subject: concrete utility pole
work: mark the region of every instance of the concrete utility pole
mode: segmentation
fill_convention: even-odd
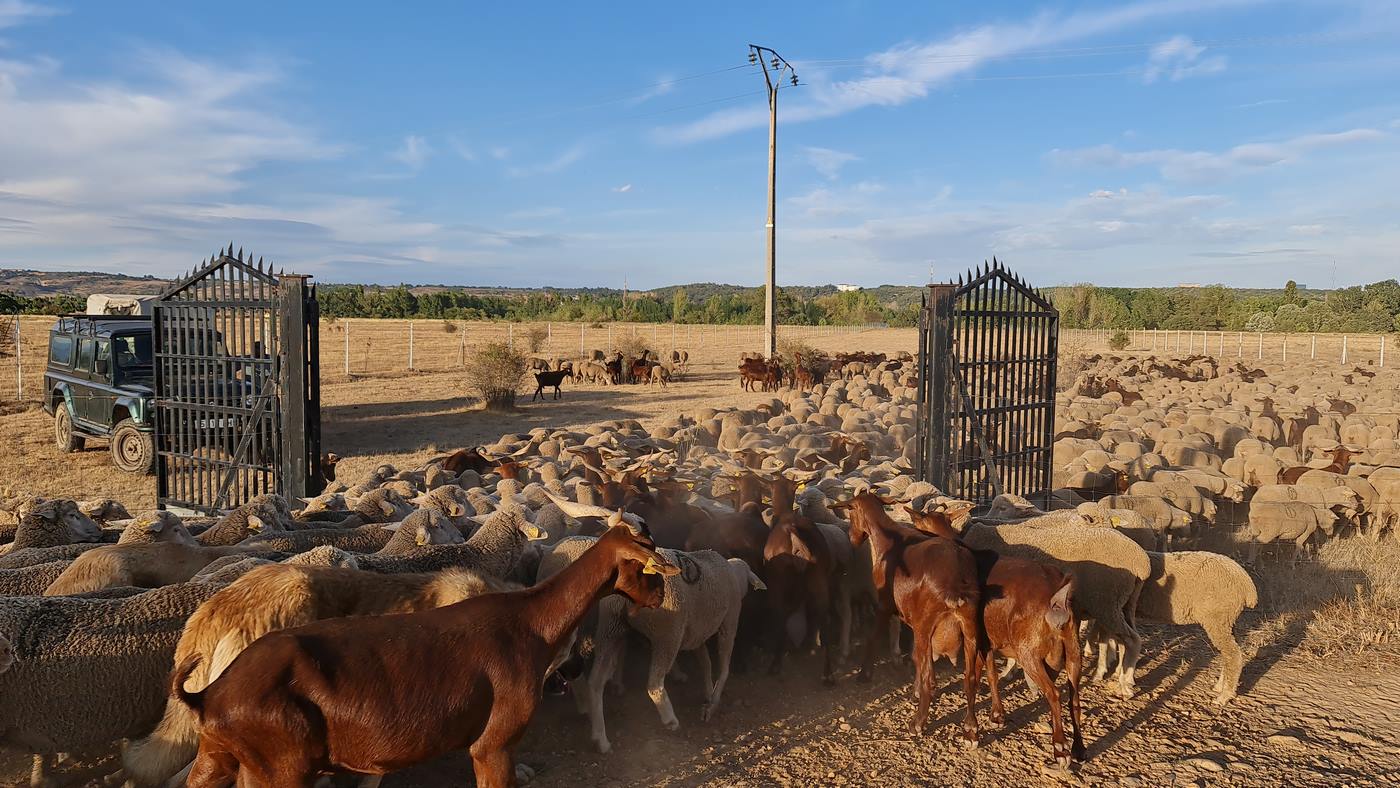
[[[789,74],[792,87],[798,85],[798,78],[793,67],[772,49],[751,43],[749,57],[751,64],[756,63],[761,65],[767,86],[770,112],[768,185],[768,213],[766,226],[767,248],[767,271],[765,297],[765,313],[764,352],[767,359],[776,356],[776,144],[777,96],[785,72]]]

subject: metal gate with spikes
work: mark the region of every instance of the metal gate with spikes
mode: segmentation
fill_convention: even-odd
[[[919,476],[951,496],[983,503],[1004,492],[1021,495],[1049,506],[1058,344],[1058,311],[1044,294],[1028,285],[995,258],[954,283],[929,285],[920,315],[919,382]]]
[[[155,305],[153,323],[158,505],[208,513],[235,507],[258,495],[271,492],[295,497],[316,494],[324,487],[320,458],[319,373],[319,314],[315,290],[306,276],[278,272],[229,245],[163,293]]]

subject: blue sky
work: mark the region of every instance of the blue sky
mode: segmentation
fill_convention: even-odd
[[[1400,4],[1392,0],[1147,0],[1136,2],[583,4],[337,3],[50,3],[0,0],[0,266],[175,275],[230,241],[320,280],[538,286],[654,286],[691,281],[762,282],[767,109],[760,74],[746,62],[749,41],[773,46],[795,65],[803,85],[779,93],[779,283],[917,284],[948,277],[995,254],[1036,284],[1170,285],[1183,281],[1278,287],[1287,277],[1320,288],[1400,275]]]

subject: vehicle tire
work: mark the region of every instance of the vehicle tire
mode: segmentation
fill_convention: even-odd
[[[54,420],[54,428],[56,445],[61,452],[68,453],[83,450],[85,443],[85,439],[75,433],[74,426],[65,403],[60,402],[56,410]]]
[[[154,468],[155,452],[152,434],[138,429],[132,420],[128,419],[118,423],[111,436],[110,447],[113,463],[122,470],[127,472],[145,474],[151,473]]]

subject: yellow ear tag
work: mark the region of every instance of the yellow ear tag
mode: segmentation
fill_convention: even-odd
[[[659,565],[654,558],[648,558],[648,559],[643,568],[643,573],[648,574],[661,574]]]
[[[1112,516],[1110,519],[1111,524],[1115,526],[1122,524],[1122,519],[1116,516]]]
[[[796,486],[795,490],[798,492],[802,492],[807,486],[807,482],[801,482]]]
[[[426,545],[428,540],[427,535],[424,530],[420,528],[417,533],[415,539],[416,544],[420,546]]]

